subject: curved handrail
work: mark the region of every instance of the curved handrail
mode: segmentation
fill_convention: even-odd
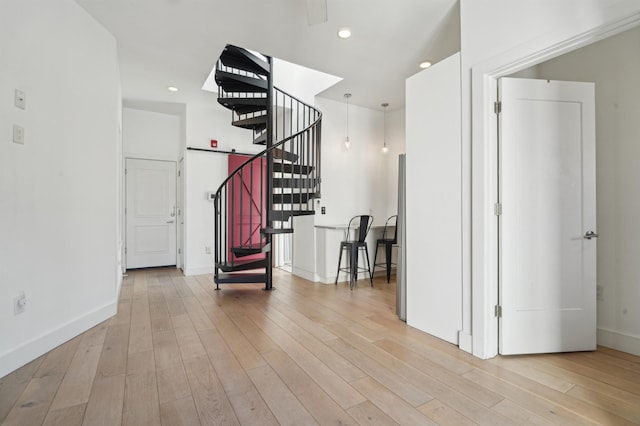
[[[317,119],[310,124],[310,125],[294,134],[287,137],[277,142],[269,148],[267,148],[251,157],[244,162],[222,182],[216,191],[215,196],[216,199],[220,197],[222,191],[228,182],[236,175],[240,173],[240,170],[256,159],[264,157],[269,152],[273,150],[308,131],[319,123],[322,118],[322,112],[314,107],[309,105],[298,99],[279,89],[275,88],[278,91],[285,94],[295,100],[310,107],[318,115]]]

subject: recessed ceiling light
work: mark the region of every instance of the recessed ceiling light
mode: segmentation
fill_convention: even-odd
[[[177,92],[178,90],[178,88],[173,86],[168,86],[167,89],[172,92]]]
[[[429,61],[424,61],[419,64],[420,69],[421,68],[424,69],[429,67],[433,64]]]
[[[339,30],[337,34],[339,38],[345,39],[350,37],[351,36],[351,32],[350,30],[345,28],[346,29],[343,29]]]

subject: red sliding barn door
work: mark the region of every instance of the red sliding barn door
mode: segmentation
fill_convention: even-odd
[[[231,252],[231,248],[238,247],[259,247],[261,243],[260,228],[266,226],[266,158],[244,167],[243,171],[235,176],[229,186],[228,222],[229,248],[229,259],[235,258]],[[230,175],[249,158],[248,156],[232,154],[228,158],[228,170]],[[264,253],[241,257],[245,260],[256,260],[264,258]]]

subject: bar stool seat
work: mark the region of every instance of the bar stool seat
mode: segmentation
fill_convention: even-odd
[[[393,246],[397,244],[397,215],[393,215],[388,218],[385,225],[382,237],[383,238],[377,239],[376,248],[374,258],[373,272],[375,275],[375,266],[386,266],[386,274],[387,282],[390,283],[391,266],[396,264],[391,261]],[[378,249],[381,245],[385,247],[385,263],[377,263],[377,259]],[[387,231],[390,226],[394,227],[393,239],[389,236]]]
[[[350,290],[352,290],[357,280],[358,271],[368,272],[371,284],[373,287],[373,281],[369,259],[368,248],[366,241],[366,237],[369,231],[373,221],[373,216],[365,215],[354,216],[350,221],[346,231],[345,238],[340,244],[340,248],[338,268],[335,282],[336,286],[340,271],[349,273]],[[358,267],[358,259],[360,251],[364,251],[367,267]],[[348,266],[341,268],[342,255],[345,250],[348,252],[349,260]],[[351,231],[357,229],[357,239],[350,239]]]

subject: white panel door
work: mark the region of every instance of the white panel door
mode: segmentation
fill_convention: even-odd
[[[457,345],[459,332],[462,328],[462,255],[461,140],[460,55],[456,54],[406,80],[406,242],[402,252],[406,254],[406,318],[409,325]]]
[[[176,162],[135,159],[126,159],[126,212],[127,234],[127,268],[137,268],[176,265]]]
[[[500,193],[502,208],[500,219],[500,302],[502,313],[499,323],[499,350],[501,354],[517,354],[596,350],[596,238],[587,238],[588,232],[596,232],[595,173],[595,117],[594,84],[571,82],[502,78],[499,86],[502,105],[500,117],[500,150],[501,160]]]

